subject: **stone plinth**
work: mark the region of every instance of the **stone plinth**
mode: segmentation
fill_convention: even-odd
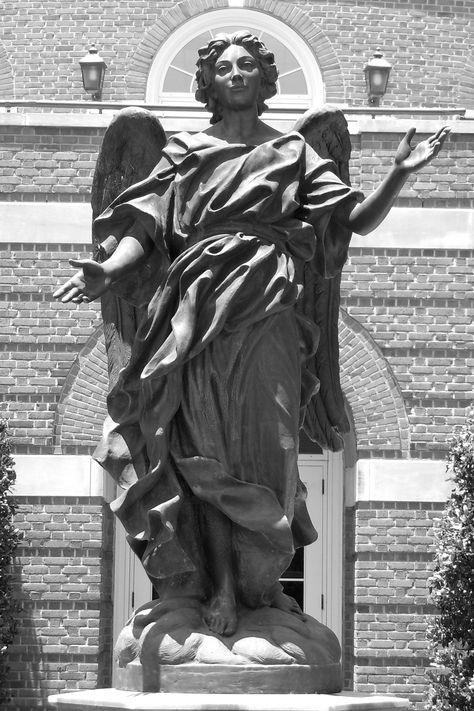
[[[339,692],[342,687],[342,675],[340,663],[320,665],[270,665],[256,664],[250,665],[198,664],[160,665],[152,669],[143,666],[138,662],[132,662],[124,668],[117,668],[115,688],[127,691],[178,693],[184,691],[189,694],[308,694],[321,693],[330,694]]]
[[[120,690],[154,693],[233,694],[335,694],[343,689],[340,646],[336,635],[328,628],[310,616],[268,607],[253,610],[240,607],[237,630],[231,635],[223,636],[212,633],[204,621],[201,602],[196,598],[178,598],[174,600],[152,601],[138,609],[121,632],[115,645],[116,677],[115,687]]]
[[[346,692],[332,695],[319,694],[225,694],[147,693],[110,689],[101,689],[92,691],[70,692],[49,697],[49,703],[53,705],[55,711],[90,711],[94,709],[102,711],[281,711],[401,711],[410,709],[411,705],[407,700],[388,696],[366,696]]]

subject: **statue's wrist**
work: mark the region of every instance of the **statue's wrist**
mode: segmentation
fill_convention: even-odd
[[[393,171],[394,177],[395,176],[400,179],[405,180],[408,178],[412,171],[407,167],[397,163],[394,163],[392,173]]]
[[[109,259],[102,263],[103,273],[104,277],[104,281],[109,285],[115,281],[116,281],[119,276],[117,273],[117,267],[112,264],[114,263],[108,263],[112,260]]]

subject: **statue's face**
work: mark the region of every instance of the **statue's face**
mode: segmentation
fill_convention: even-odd
[[[237,111],[249,108],[257,105],[258,98],[261,85],[261,72],[257,61],[242,45],[230,45],[220,56],[217,60],[214,69],[213,85],[216,98],[222,108],[232,109]]]

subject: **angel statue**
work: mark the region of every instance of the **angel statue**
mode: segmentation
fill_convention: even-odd
[[[277,70],[272,53],[249,31],[217,36],[198,52],[196,98],[212,113],[209,129],[196,133],[178,132],[167,141],[158,120],[150,112],[131,108],[119,113],[105,134],[94,179],[93,196],[95,259],[70,260],[78,271],[54,294],[64,302],[82,303],[101,298],[110,378],[103,438],[94,455],[124,491],[112,504],[156,591],[157,598],[138,610],[120,637],[116,652],[121,668],[136,659],[143,665],[143,690],[161,689],[172,666],[212,663],[214,680],[219,666],[276,668],[338,666],[340,650],[334,635],[300,611],[295,601],[283,593],[279,580],[298,547],[312,543],[317,537],[305,506],[305,488],[298,476],[297,459],[300,428],[324,447],[338,450],[347,424],[338,377],[337,326],[340,276],[352,232],[365,235],[381,223],[410,174],[428,164],[439,152],[450,130],[446,127],[412,148],[413,128],[401,142],[388,175],[367,199],[349,186],[350,141],[343,113],[332,107],[306,113],[290,133],[282,134],[260,119],[266,100],[276,94]],[[308,690],[338,691],[341,676],[327,673]],[[294,688],[282,672],[280,691],[307,691],[299,680]],[[221,678],[217,690],[227,689]]]

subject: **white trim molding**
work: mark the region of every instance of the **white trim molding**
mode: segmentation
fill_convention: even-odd
[[[351,246],[372,248],[383,247],[387,248],[438,249],[474,249],[474,210],[460,208],[454,209],[432,208],[393,208],[380,226],[366,236],[354,235],[351,241]]]
[[[14,455],[16,482],[12,490],[13,496],[19,497],[103,497],[106,501],[111,501],[112,488],[110,478],[100,466],[89,455]]]
[[[40,202],[22,202],[0,202],[0,223],[5,226],[0,232],[0,243],[15,243],[32,244],[36,243],[51,244],[79,244],[92,245],[91,227],[92,223],[92,212],[90,204],[86,203]]]
[[[357,467],[356,501],[433,502],[446,502],[453,487],[448,477],[445,460],[421,460],[417,459],[397,460],[377,459],[369,459],[359,460]]]
[[[381,226],[365,237],[354,235],[350,246],[374,248],[451,249],[474,249],[474,209],[413,208],[393,208]],[[88,203],[55,203],[25,202],[0,202],[0,219],[2,224],[9,226],[0,232],[0,243],[83,244],[88,247],[92,244],[91,231],[92,210]]]

